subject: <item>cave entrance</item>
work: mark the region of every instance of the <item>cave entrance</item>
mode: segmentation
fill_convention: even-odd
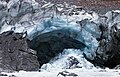
[[[70,32],[66,30],[64,30],[60,29],[62,30],[57,30],[45,33],[38,35],[30,41],[31,40],[26,41],[28,42],[28,46],[32,49],[37,51],[37,55],[40,66],[40,68],[43,64],[47,63],[53,58],[60,53],[63,52],[64,49],[72,48],[77,49],[81,49],[81,50],[85,48],[86,46],[85,44],[71,37],[70,36]]]

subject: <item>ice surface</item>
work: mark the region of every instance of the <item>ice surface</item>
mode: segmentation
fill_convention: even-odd
[[[93,12],[92,14],[87,13],[85,10],[79,11],[79,15],[75,15],[75,14],[71,16],[67,15],[57,15],[57,14],[54,9],[54,4],[53,4],[49,2],[43,5],[42,6],[41,10],[36,13],[34,15],[30,13],[26,14],[20,18],[22,19],[14,25],[10,25],[4,24],[5,25],[1,27],[0,33],[2,33],[6,31],[12,30],[13,26],[15,28],[14,32],[19,33],[27,31],[28,37],[30,40],[37,36],[38,35],[44,33],[49,32],[54,30],[63,29],[70,30],[70,31],[72,35],[70,36],[86,44],[88,47],[83,51],[78,50],[79,52],[79,53],[74,51],[77,51],[73,49],[73,50],[66,49],[64,52],[72,52],[72,54],[70,53],[66,55],[67,54],[61,54],[63,55],[58,57],[60,58],[58,60],[53,62],[53,64],[49,64],[49,63],[46,65],[51,65],[45,69],[52,69],[53,67],[60,68],[66,68],[65,59],[67,62],[66,58],[68,58],[68,55],[73,55],[73,56],[78,58],[80,62],[80,60],[86,61],[84,62],[81,61],[81,65],[79,66],[85,66],[85,68],[91,68],[91,66],[94,67],[91,63],[91,65],[87,64],[87,61],[81,57],[83,53],[87,54],[87,56],[91,56],[89,58],[93,59],[94,55],[95,57],[94,51],[98,45],[98,44],[95,38],[100,36],[99,31],[98,33],[96,29],[95,31],[96,26],[95,24],[90,22],[91,21],[94,21],[98,19],[98,15],[97,14]],[[11,0],[7,5],[8,9],[12,7],[15,4],[21,2],[18,0]],[[79,24],[75,22],[84,20],[85,19],[91,20],[89,22],[85,23],[82,30],[82,26]],[[24,0],[24,2],[32,3],[33,5],[31,6],[34,6],[39,5],[33,0],[28,0],[30,1]],[[77,6],[71,6],[68,11],[70,11]],[[60,11],[64,9],[65,8],[62,8],[58,7],[58,11]],[[17,13],[16,12],[17,10],[15,8],[15,12],[14,10],[11,12],[14,12],[9,14]],[[65,7],[69,8],[69,5],[65,3]],[[36,33],[37,32],[38,32],[37,35],[35,35]],[[57,63],[61,63],[60,65]],[[53,9],[53,10],[51,9],[52,7]],[[33,4],[36,3],[35,5]],[[42,10],[43,9],[44,7],[44,10]],[[74,35],[77,34],[76,36]],[[55,6],[57,7],[57,5]],[[58,5],[59,7],[59,4]],[[49,10],[50,9],[52,10]],[[47,12],[44,12],[45,11]],[[86,67],[87,66],[89,67]]]
[[[84,58],[83,53],[85,53],[88,58],[92,60],[93,60],[95,56],[96,56],[95,51],[99,43],[98,42],[96,39],[96,38],[100,37],[100,33],[98,29],[98,25],[96,25],[100,22],[98,20],[100,19],[98,14],[94,12],[90,13],[86,12],[85,10],[79,11],[79,15],[75,15],[75,14],[71,16],[62,14],[60,15],[56,15],[58,14],[54,11],[56,10],[50,9],[54,7],[54,4],[50,3],[46,3],[45,5],[41,5],[42,7],[43,8],[39,8],[39,11],[33,14],[30,13],[23,16],[19,22],[15,23],[15,25],[9,25],[5,23],[0,30],[0,33],[2,33],[6,31],[12,30],[12,28],[15,28],[14,32],[19,33],[27,31],[28,37],[31,40],[38,35],[44,33],[49,32],[55,30],[62,29],[66,29],[70,30],[71,34],[71,38],[72,37],[86,44],[88,46],[82,51],[78,49],[65,49],[64,51],[54,58],[48,63],[43,65],[40,70],[42,71],[40,72],[27,72],[23,71],[12,73],[8,73],[8,75],[12,75],[12,74],[18,77],[57,77],[58,73],[66,70],[66,71],[74,73],[78,75],[78,77],[119,77],[120,75],[119,76],[120,71],[116,70],[104,69],[99,69],[95,67],[94,66],[94,65],[89,62]],[[69,63],[71,62],[67,59],[71,57],[71,56],[77,59],[79,63],[74,65],[69,68]],[[107,21],[109,29],[110,29],[112,24],[113,24],[111,21],[111,12],[109,12],[104,15],[108,17]],[[39,4],[34,1],[36,0],[24,0],[24,2],[28,2],[31,3],[34,8],[38,8],[39,6]],[[8,10],[14,3],[19,2],[19,0],[18,0],[11,0],[7,5]],[[75,23],[78,21],[84,21],[82,20],[88,20],[87,22],[85,21],[85,25],[84,22],[81,26],[79,23]],[[58,11],[61,11],[65,9],[63,8],[57,7]],[[116,23],[119,19],[119,17],[115,19]],[[119,10],[113,11],[116,12],[120,13]],[[33,35],[37,32],[39,33],[37,35]],[[70,10],[67,10],[70,12],[72,8],[71,6]],[[74,35],[74,33],[77,33],[77,36]],[[60,75],[59,75],[59,77],[64,77]],[[44,11],[41,9],[45,8]],[[68,7],[67,3],[66,6],[67,7]],[[118,24],[118,28],[120,28],[119,26]],[[16,13],[15,11],[12,12]],[[76,7],[75,5],[74,9]],[[1,5],[1,1],[0,3]],[[62,6],[61,4],[60,6]]]
[[[43,72],[26,72],[26,71],[19,71],[19,72],[14,72],[14,73],[7,73],[8,76],[4,76],[7,77],[11,75],[17,76],[16,77],[65,77],[60,74],[59,74],[59,72],[66,71],[70,73],[74,73],[77,74],[78,76],[66,76],[66,77],[84,77],[85,76],[85,77],[120,77],[120,74],[119,73],[120,73],[120,71],[119,70],[111,70],[106,68],[106,69],[93,69],[93,70],[86,70],[86,69],[66,69],[66,70],[62,69],[62,70],[57,69],[57,70],[54,70],[54,71],[43,71]],[[3,73],[3,74],[6,74],[6,73]],[[4,77],[3,75],[2,77]],[[59,75],[58,74],[59,74]],[[57,76],[58,75],[58,76]]]
[[[65,49],[62,54],[59,55],[59,57],[57,57],[53,60],[50,61],[50,63],[45,64],[41,67],[41,71],[47,70],[48,71],[60,69],[67,69],[72,68],[73,69],[77,67],[81,69],[84,68],[88,69],[92,69],[95,68],[94,65],[87,61],[82,54],[83,54],[83,51],[74,49]],[[70,64],[71,60],[68,59],[71,57],[76,58],[79,63],[78,64],[74,64],[73,62],[73,64],[70,68]]]

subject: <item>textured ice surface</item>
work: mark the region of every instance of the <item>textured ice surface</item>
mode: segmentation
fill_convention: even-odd
[[[48,63],[43,65],[41,69],[40,68],[41,72],[27,72],[23,71],[12,73],[18,77],[57,77],[58,73],[66,70],[66,71],[77,74],[80,77],[84,77],[82,76],[89,77],[119,77],[119,75],[120,71],[115,70],[103,69],[99,69],[95,67],[89,62],[84,58],[83,53],[85,53],[88,58],[92,60],[94,59],[94,56],[96,56],[95,51],[98,45],[98,40],[97,42],[96,38],[100,37],[100,33],[97,24],[99,24],[100,20],[100,18],[98,14],[94,12],[91,14],[85,11],[86,10],[79,11],[79,15],[75,15],[75,14],[71,16],[57,13],[52,9],[50,8],[53,8],[54,4],[48,3],[47,3],[44,5],[40,5],[33,0],[24,0],[22,1],[30,3],[33,7],[35,9],[37,9],[37,12],[33,14],[30,13],[25,15],[21,17],[21,20],[20,20],[13,25],[9,25],[5,23],[0,30],[0,33],[14,29],[13,31],[14,31],[17,33],[19,33],[27,31],[28,35],[28,37],[30,40],[37,36],[37,35],[34,35],[34,33],[38,32],[38,35],[43,33],[49,32],[54,30],[63,29],[65,28],[71,31],[71,32],[74,35],[74,31],[78,33],[76,36],[72,36],[73,37],[78,40],[81,41],[87,45],[87,47],[82,51],[74,49],[66,49],[61,53],[53,59]],[[79,63],[72,66],[71,67],[71,68],[68,67],[69,65],[70,60],[67,59],[70,57],[72,56],[77,59]],[[110,21],[111,19],[111,12],[109,12],[104,15],[108,17],[108,19],[106,20],[110,29],[112,24],[114,24]],[[7,5],[7,7],[8,9],[12,7],[17,1],[19,5],[19,0],[11,0]],[[18,9],[14,9],[9,13],[13,16],[16,16],[18,11]],[[58,11],[60,11],[65,10],[62,8],[58,7]],[[0,1],[0,4],[2,4],[6,5],[6,3]],[[118,18],[114,19],[117,20],[114,22],[118,22],[119,18],[119,15]],[[82,21],[81,25],[78,23],[75,22]],[[70,12],[74,7],[73,8],[71,7],[68,12]],[[90,20],[88,21],[83,21],[85,19]],[[59,77],[64,77],[60,75],[59,75]],[[118,10],[114,12],[119,12]],[[118,28],[120,28],[119,25]],[[8,74],[11,75],[11,73]],[[47,10],[44,10],[45,9]],[[8,20],[9,22],[9,19]]]

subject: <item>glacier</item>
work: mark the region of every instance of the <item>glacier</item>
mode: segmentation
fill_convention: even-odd
[[[85,10],[80,11],[80,15],[75,15],[71,16],[67,15],[61,15],[61,16],[54,11],[54,7],[55,7],[58,5],[54,6],[55,5],[51,3],[48,3],[44,5],[39,10],[38,8],[40,5],[36,3],[34,2],[36,1],[23,1],[23,3],[26,2],[30,3],[34,3],[36,5],[33,5],[33,4],[26,7],[26,8],[30,6],[36,7],[39,11],[33,15],[28,13],[23,16],[21,20],[12,25],[10,23],[10,25],[6,23],[1,27],[0,33],[2,33],[6,31],[8,31],[14,28],[15,28],[13,32],[20,33],[27,31],[28,38],[31,40],[40,34],[48,32],[55,30],[67,28],[65,29],[71,29],[71,33],[72,33],[71,37],[73,37],[78,40],[83,42],[87,45],[89,49],[86,48],[85,52],[92,60],[94,53],[94,51],[98,45],[98,44],[95,38],[93,37],[100,37],[100,33],[95,31],[99,31],[94,29],[98,29],[97,28],[96,24],[92,23],[88,21],[87,20],[87,25],[84,21],[82,22],[86,24],[83,24],[84,27],[83,30],[79,23],[76,23],[76,21],[82,21],[82,20],[86,19],[90,19],[91,21],[95,21],[99,18],[98,17],[97,13],[93,13],[93,15],[88,14]],[[14,7],[11,5],[17,4],[15,3],[20,4],[20,1],[16,1],[12,0],[7,4],[8,10],[10,7]],[[17,7],[16,9],[13,9],[15,10],[9,9],[11,10],[10,14],[16,15],[13,13],[17,13],[18,11]],[[71,10],[75,8],[77,6],[73,7],[73,6],[68,10]],[[21,13],[15,16],[18,16],[22,14],[21,12],[20,12]],[[77,36],[74,35],[75,31],[77,34]],[[45,9],[45,12],[42,10],[41,9]],[[56,8],[59,9],[59,7]],[[24,12],[22,11],[23,13],[24,15]],[[88,37],[90,38],[85,38]],[[18,7],[20,6],[16,6]],[[14,15],[13,17],[15,17]],[[84,13],[86,14],[83,14]],[[81,35],[83,36],[80,36]]]
[[[63,5],[58,4],[54,4],[50,2],[47,2],[43,0],[43,3],[42,4],[38,4],[36,1],[32,0],[23,0],[21,3],[21,0],[10,0],[8,4],[4,1],[0,1],[0,4],[4,5],[6,9],[10,9],[9,10],[8,14],[6,14],[6,19],[3,15],[3,17],[0,22],[2,23],[2,27],[0,24],[0,34],[7,31],[13,31],[16,33],[23,33],[27,32],[27,37],[30,41],[31,40],[41,34],[49,32],[56,30],[65,29],[70,31],[71,37],[83,43],[87,46],[83,51],[79,49],[64,49],[64,51],[58,55],[49,62],[48,63],[43,65],[40,69],[40,73],[42,76],[40,77],[48,77],[57,76],[57,74],[61,71],[68,70],[66,71],[73,72],[79,74],[79,72],[84,72],[86,75],[86,72],[91,73],[91,69],[96,72],[99,73],[99,71],[107,71],[111,73],[111,70],[107,68],[105,70],[100,68],[101,67],[95,67],[93,64],[86,60],[86,59],[84,56],[85,53],[86,57],[93,61],[96,56],[96,51],[99,45],[99,41],[96,39],[101,37],[101,32],[99,28],[99,25],[102,24],[108,25],[108,31],[105,32],[104,35],[111,39],[109,35],[107,34],[110,34],[111,27],[116,23],[118,23],[117,27],[119,30],[119,23],[120,19],[119,18],[120,12],[119,10],[111,11],[108,12],[104,15],[100,15],[96,13],[91,11],[87,11],[83,9],[80,11],[72,12],[75,14],[71,15],[68,15],[78,6],[72,5],[74,6],[68,6],[67,4]],[[24,74],[28,74],[33,73],[28,73],[24,71],[20,71],[19,73],[14,73],[15,75],[19,77],[28,77],[28,75],[22,75]],[[117,77],[118,72],[120,72],[120,71],[117,71],[117,75],[116,72],[110,75],[112,75],[111,77],[115,75]],[[35,72],[36,76],[36,77],[40,76],[38,74],[39,72]],[[2,11],[0,11],[2,13],[7,13],[6,10]],[[101,74],[99,75],[102,75],[97,77],[106,77]],[[114,20],[111,19],[113,19],[112,14],[114,14]],[[79,63],[74,63],[74,61],[76,61]],[[94,75],[93,77],[97,75],[96,74],[92,74]],[[116,70],[112,70],[113,73]],[[108,74],[104,74],[107,76],[109,76]],[[85,76],[87,77],[91,77],[92,76]],[[73,64],[71,64],[72,62],[70,61],[73,61]],[[53,75],[49,74],[52,73],[53,73]],[[30,77],[35,77],[35,75],[33,76]],[[76,12],[78,13],[80,14],[76,14]],[[104,52],[100,52],[98,53],[102,53]],[[48,74],[48,76],[46,75],[44,74]],[[66,12],[67,14],[67,15],[65,14]],[[14,74],[13,73],[9,73],[12,74]],[[21,8],[24,7],[26,8]]]

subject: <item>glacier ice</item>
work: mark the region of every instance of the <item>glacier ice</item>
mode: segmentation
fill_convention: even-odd
[[[72,37],[80,41],[85,43],[88,47],[83,51],[77,50],[80,52],[75,52],[78,51],[73,49],[71,50],[67,49],[63,52],[72,52],[73,56],[77,55],[80,59],[80,57],[83,53],[87,54],[88,57],[92,59],[93,59],[94,55],[95,55],[94,51],[98,45],[98,43],[96,39],[95,38],[100,36],[100,32],[98,32],[96,25],[97,24],[91,23],[91,21],[95,21],[99,18],[98,17],[97,13],[94,13],[93,11],[93,15],[92,15],[88,13],[84,11],[86,10],[78,11],[80,15],[72,15],[72,16],[61,14],[57,14],[60,13],[64,10],[67,10],[63,8],[60,9],[59,3],[58,5],[55,5],[51,3],[50,2],[44,5],[41,5],[34,1],[30,0],[29,1],[25,0],[24,1],[20,3],[20,1],[18,0],[11,0],[7,5],[7,9],[9,9],[9,14],[7,19],[9,19],[10,20],[5,20],[9,23],[12,23],[10,24],[5,23],[0,30],[0,33],[11,30],[11,28],[15,28],[14,32],[19,33],[27,31],[28,37],[30,40],[34,38],[40,34],[48,32],[55,30],[64,29],[68,29],[71,33],[71,37]],[[85,19],[85,21],[83,29],[80,24],[76,23],[76,21],[84,21]],[[68,9],[68,13],[72,11],[76,6],[72,6],[72,7]],[[64,54],[63,54],[58,62],[62,60],[65,60],[63,56]],[[58,10],[58,12],[55,12],[55,8],[59,9]],[[65,4],[64,7],[68,8],[68,5]],[[58,65],[58,66],[55,67],[61,67],[61,65]],[[33,11],[33,10],[35,10],[34,14]],[[86,20],[86,19],[88,19],[87,23]],[[41,6],[41,8],[38,7]],[[66,54],[69,55],[69,54],[70,53]],[[57,63],[55,64],[57,65]],[[83,22],[82,23],[83,25]],[[63,63],[64,65],[64,62]]]
[[[62,54],[60,54],[56,57],[60,59],[55,60],[57,59],[56,58],[50,61],[50,63],[43,65],[42,69],[65,68],[67,68],[66,64],[68,56],[71,55],[78,59],[81,63],[82,64],[77,64],[82,67],[89,68],[93,67],[93,65],[86,61],[84,57],[83,58],[83,53],[85,53],[87,57],[91,60],[93,60],[96,55],[96,50],[99,44],[99,41],[96,40],[96,38],[100,38],[101,34],[99,27],[100,24],[107,25],[108,29],[104,34],[105,35],[110,38],[109,34],[110,34],[111,27],[116,24],[116,25],[118,29],[120,28],[119,24],[120,18],[119,10],[111,11],[107,12],[104,16],[96,14],[98,13],[87,11],[83,9],[79,11],[72,12],[78,6],[70,6],[65,3],[64,4],[66,5],[58,4],[54,4],[50,2],[48,3],[44,2],[44,4],[39,4],[34,0],[23,0],[21,3],[20,0],[10,0],[10,1],[8,4],[5,2],[0,1],[0,6],[1,4],[8,7],[5,8],[5,11],[3,12],[0,11],[3,14],[0,14],[0,19],[2,16],[2,22],[1,22],[3,25],[0,24],[0,33],[11,30],[11,28],[15,28],[14,32],[18,33],[25,32],[27,31],[28,37],[28,39],[32,40],[34,38],[43,33],[46,33],[54,30],[65,29],[69,30],[72,37],[77,40],[82,42],[88,46],[82,51],[74,49],[65,49]],[[69,13],[71,13],[73,12],[73,15],[69,15]],[[9,10],[9,12],[6,11]]]

